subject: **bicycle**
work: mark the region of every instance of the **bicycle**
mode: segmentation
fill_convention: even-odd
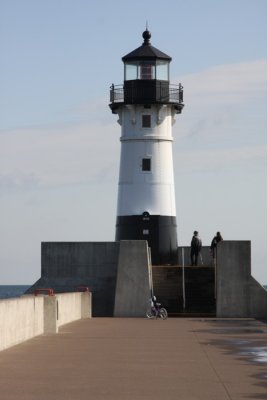
[[[156,303],[156,307],[152,306],[147,310],[146,315],[149,319],[153,318],[157,319],[159,317],[163,319],[163,320],[167,319],[168,315],[167,310],[163,307],[162,307],[160,303]]]

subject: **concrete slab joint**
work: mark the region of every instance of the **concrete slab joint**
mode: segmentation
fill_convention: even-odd
[[[53,333],[57,333],[58,331],[58,327],[57,318],[58,320],[57,311],[57,300],[56,296],[45,296],[44,301],[44,333],[46,334]]]

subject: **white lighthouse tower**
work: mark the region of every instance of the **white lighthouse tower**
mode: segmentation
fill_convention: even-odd
[[[172,126],[175,120],[175,114],[181,113],[183,106],[183,91],[181,85],[171,85],[169,79],[169,66],[172,58],[150,44],[151,33],[146,29],[143,33],[144,41],[142,45],[122,58],[124,65],[124,85],[111,85],[110,107],[113,113],[119,116],[118,122],[121,126],[121,150],[116,229],[116,240],[147,240],[151,249],[152,263],[156,265],[177,263],[177,234],[172,145]]]

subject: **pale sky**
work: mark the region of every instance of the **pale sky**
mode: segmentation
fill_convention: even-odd
[[[173,145],[179,246],[189,245],[193,230],[198,229],[204,245],[208,245],[218,229],[224,238],[230,240],[252,240],[252,274],[261,284],[267,284],[267,247],[266,242],[267,208],[267,110],[267,44],[267,0],[145,0],[22,0],[0,0],[0,274],[0,284],[32,284],[40,277],[41,269],[40,245],[42,241],[114,241],[120,149],[120,127],[109,109],[109,85],[123,83],[123,68],[122,57],[142,44],[142,34],[148,21],[152,44],[172,57],[171,70],[171,83],[183,83],[185,109],[177,118],[173,130],[174,141]]]

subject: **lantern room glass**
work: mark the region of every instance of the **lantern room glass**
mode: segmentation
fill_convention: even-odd
[[[149,60],[144,60],[140,61],[126,62],[124,66],[124,81],[135,80],[160,80],[169,81],[169,62],[162,60],[153,61]]]
[[[159,59],[156,63],[156,79],[159,80],[164,80],[169,81],[169,62],[160,60]]]
[[[136,62],[132,62],[130,63],[125,63],[125,80],[135,80],[137,79],[138,63]]]

